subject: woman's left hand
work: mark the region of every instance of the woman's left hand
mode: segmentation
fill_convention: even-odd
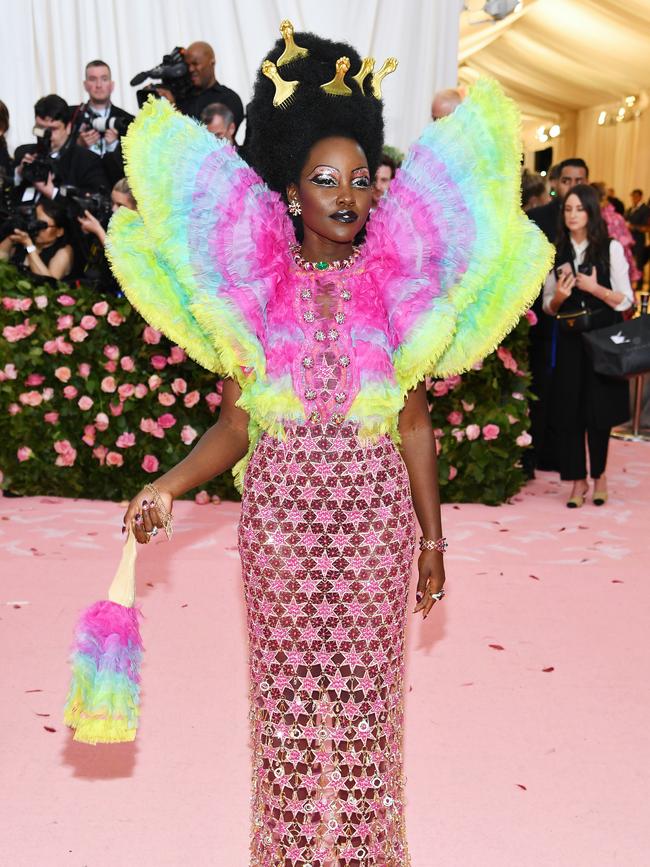
[[[598,285],[596,268],[594,267],[589,275],[585,274],[579,272],[576,276],[576,284],[579,289],[593,294],[597,291]]]
[[[28,233],[19,229],[15,229],[9,237],[11,241],[16,244],[17,243],[23,245],[24,247],[33,246],[33,242],[31,238]]]
[[[436,600],[432,598],[432,593],[437,593],[442,590],[445,583],[445,576],[443,555],[437,551],[424,549],[420,554],[418,560],[418,569],[419,577],[416,596],[416,606],[413,613],[423,612],[423,620],[427,617]]]

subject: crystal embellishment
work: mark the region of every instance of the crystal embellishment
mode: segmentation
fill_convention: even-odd
[[[313,367],[314,362],[312,358],[308,356],[304,356],[302,360],[302,364],[304,368],[309,369]]]
[[[336,392],[334,396],[337,404],[341,404],[345,402],[347,396],[346,392]]]
[[[304,300],[310,300],[312,296],[311,290],[307,288],[305,288],[301,290],[301,298]]]
[[[343,324],[345,320],[345,314],[340,311],[335,314],[335,321],[339,324]]]
[[[305,395],[306,399],[310,400],[314,400],[316,398],[317,394],[316,390],[312,388],[307,388],[305,391]]]
[[[329,340],[334,341],[338,339],[339,335],[339,334],[338,330],[334,328],[330,328],[327,333]]]
[[[348,289],[343,289],[341,292],[341,298],[345,301],[349,301],[351,298],[351,293]]]
[[[338,361],[339,365],[344,368],[349,366],[350,364],[350,359],[348,355],[341,355]]]
[[[321,342],[325,340],[325,333],[323,330],[319,329],[315,331],[314,336],[315,340]]]
[[[306,322],[313,322],[315,319],[315,315],[313,311],[309,310],[304,312],[303,317]]]

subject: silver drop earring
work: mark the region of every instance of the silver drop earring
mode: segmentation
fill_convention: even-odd
[[[289,200],[288,207],[289,213],[293,216],[298,216],[302,214],[301,206],[298,200],[293,198]]]

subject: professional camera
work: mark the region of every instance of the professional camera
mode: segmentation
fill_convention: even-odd
[[[163,56],[162,64],[149,70],[139,73],[130,81],[130,85],[135,87],[142,83],[148,78],[159,80],[162,86],[170,90],[177,102],[187,97],[192,89],[192,84],[187,65],[184,59],[184,49],[176,46],[171,53]],[[136,92],[139,108],[143,105],[150,94],[157,96],[156,85],[150,84]]]
[[[120,136],[126,134],[130,122],[130,118],[116,117],[106,118],[97,114],[86,104],[78,113],[75,122],[75,138],[82,127],[91,128],[95,130],[103,137],[107,129],[115,130]]]
[[[34,127],[33,131],[37,138],[37,142],[35,154],[36,158],[33,162],[23,164],[22,173],[23,182],[33,186],[36,182],[46,182],[52,169],[51,161],[49,156],[51,144],[51,130],[38,127]]]
[[[40,231],[48,227],[47,223],[36,218],[34,205],[31,204],[27,205],[18,205],[3,212],[0,216],[0,242],[12,234],[17,229],[27,232],[33,241]]]
[[[85,211],[89,212],[106,228],[112,215],[112,203],[111,198],[100,193],[85,193],[74,186],[61,186],[60,193],[65,199],[69,217],[76,225],[76,218],[84,216]]]

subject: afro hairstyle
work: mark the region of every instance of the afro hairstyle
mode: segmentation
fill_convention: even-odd
[[[383,103],[370,93],[371,76],[366,77],[363,94],[351,76],[359,71],[362,57],[347,43],[329,41],[307,32],[296,32],[295,40],[298,46],[308,49],[309,55],[279,67],[280,76],[287,81],[298,80],[300,84],[287,106],[274,107],[275,84],[259,70],[255,81],[252,101],[247,108],[247,138],[243,156],[270,187],[286,198],[286,188],[289,183],[298,181],[310,150],[317,141],[330,136],[339,136],[354,139],[364,151],[372,178],[381,159],[383,143]],[[320,86],[335,77],[337,59],[343,56],[350,58],[350,69],[346,76],[346,84],[353,90],[350,96],[334,96],[323,91]],[[280,38],[264,59],[276,62],[286,47]]]

